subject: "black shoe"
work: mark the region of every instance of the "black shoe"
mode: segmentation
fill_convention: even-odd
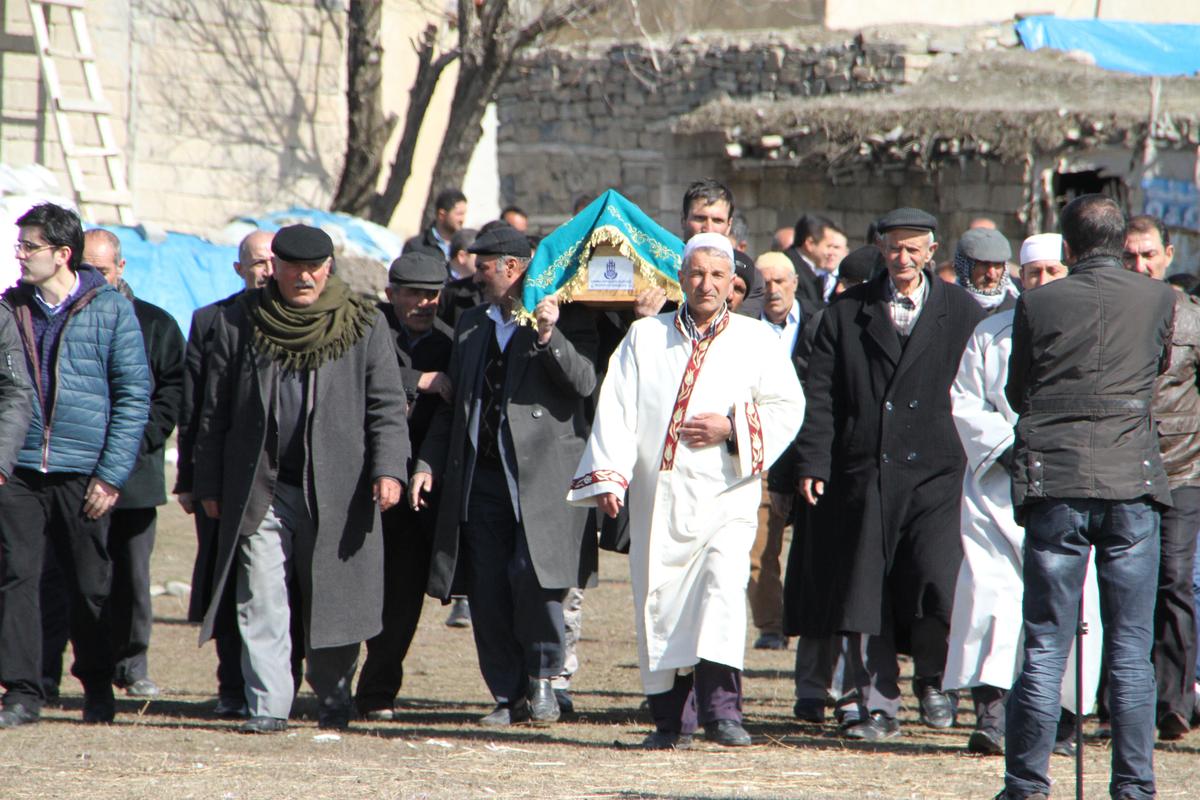
[[[451,610],[445,622],[445,626],[456,628],[467,628],[471,627],[471,616],[468,602],[466,598],[461,597],[453,599]]]
[[[693,735],[657,730],[645,737],[640,747],[649,750],[686,750],[691,748],[693,744]]]
[[[527,721],[530,717],[528,704],[523,699],[513,707],[503,703],[497,705],[492,712],[479,719],[479,724],[488,727],[502,727]]]
[[[788,638],[778,633],[762,633],[753,644],[754,649],[763,650],[784,650],[788,649]]]
[[[530,721],[536,724],[549,724],[559,720],[561,713],[560,708],[549,679],[530,677],[527,695]]]
[[[243,719],[248,715],[248,711],[244,698],[240,697],[219,697],[213,711],[214,715],[220,719]]]
[[[127,696],[137,698],[154,698],[159,696],[161,692],[159,688],[155,682],[148,678],[142,678],[135,681],[124,688]]]
[[[553,692],[561,713],[564,715],[574,714],[575,710],[573,698],[568,689],[554,689]]]
[[[825,705],[823,701],[811,699],[799,699],[794,704],[793,711],[795,718],[800,721],[819,724],[825,722]]]
[[[250,734],[264,734],[281,732],[287,729],[287,720],[283,719],[266,716],[254,716],[247,720],[238,728],[239,732]]]
[[[705,737],[708,741],[725,746],[734,747],[747,746],[752,744],[752,739],[739,722],[727,719],[723,719],[704,724]]]
[[[1174,741],[1183,738],[1190,730],[1190,726],[1183,716],[1174,712],[1169,712],[1158,720],[1158,739],[1164,741]]]
[[[980,755],[1000,755],[1004,753],[1003,737],[999,732],[985,728],[974,730],[968,740],[967,747],[969,752]]]
[[[1061,738],[1056,740],[1052,748],[1052,754],[1067,757],[1074,757],[1077,751],[1075,741],[1072,734],[1072,737]]]
[[[992,800],[1049,800],[1048,795],[1039,792],[1030,795],[1026,795],[1022,798],[1020,798],[1007,792],[1007,790],[1002,789]]]
[[[951,697],[947,694],[939,691],[931,685],[926,685],[920,695],[920,723],[936,729],[943,729],[953,727],[955,723],[956,709]]]
[[[867,719],[846,728],[841,734],[847,738],[869,741],[878,741],[898,737],[901,733],[899,721],[879,711],[871,713]]]
[[[349,708],[331,708],[329,709],[320,709],[318,716],[318,728],[325,730],[345,731],[350,728],[351,712]]]
[[[0,713],[0,729],[6,729],[36,723],[40,718],[39,714],[30,710],[23,703],[15,702],[4,706]]]
[[[398,716],[394,708],[371,709],[364,712],[360,711],[360,715],[364,720],[375,722],[392,721],[396,720]]]

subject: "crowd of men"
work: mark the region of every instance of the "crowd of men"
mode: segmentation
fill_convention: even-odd
[[[990,220],[976,219],[940,265],[936,217],[900,207],[874,222],[858,250],[829,218],[807,213],[752,260],[727,187],[706,179],[690,185],[682,201],[681,303],[650,287],[624,312],[544,299],[524,326],[514,314],[537,241],[517,206],[477,231],[464,228],[467,198],[454,189],[436,197],[436,216],[390,267],[384,302],[357,296],[338,276],[331,237],[304,224],[246,236],[234,265],[246,289],[195,312],[186,344],[167,313],[133,296],[115,236],[50,203],[36,206],[18,221],[20,280],[0,306],[0,680],[5,690],[0,729],[32,724],[57,696],[67,638],[84,692],[84,722],[111,722],[116,687],[137,698],[159,694],[149,675],[149,561],[164,484],[164,447],[178,424],[177,498],[196,524],[197,552],[189,616],[218,652],[216,712],[250,734],[283,731],[304,677],[319,699],[319,727],[343,730],[356,718],[390,720],[426,593],[454,605],[448,624],[470,626],[493,708],[481,725],[550,724],[571,711],[584,590],[596,583],[599,545],[629,554],[641,678],[654,725],[646,749],[688,748],[696,734],[734,748],[752,743],[741,716],[747,604],[761,650],[796,648],[795,717],[812,724],[832,718],[843,737],[877,742],[900,734],[900,654],[911,655],[921,725],[951,728],[968,693],[976,717],[967,749],[1006,756],[1005,798],[1047,797],[1050,754],[1072,754],[1071,728],[1098,697],[1101,733],[1112,737],[1114,798],[1153,797],[1153,738],[1180,739],[1198,722],[1194,566],[1200,513],[1200,308],[1184,278],[1166,281],[1174,250],[1161,220],[1126,216],[1112,199],[1086,194],[1061,210],[1061,233],[1033,234],[1014,250]],[[1064,677],[1069,659],[1081,659],[1088,677],[1081,695]],[[1072,651],[1080,616],[1093,622],[1083,652]]]

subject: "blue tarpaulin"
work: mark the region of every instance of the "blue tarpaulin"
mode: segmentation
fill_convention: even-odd
[[[157,243],[146,240],[136,229],[120,226],[105,226],[120,238],[123,258],[126,262],[124,277],[138,298],[161,307],[173,316],[186,336],[192,314],[196,309],[241,290],[245,285],[232,266],[237,257],[237,246],[218,245],[197,236],[178,233],[168,233],[164,242]]]
[[[169,232],[164,242],[147,241],[134,227],[105,226],[121,239],[123,257],[126,261],[124,277],[138,297],[163,308],[175,318],[186,335],[192,314],[196,309],[241,290],[244,284],[232,267],[238,256],[236,246],[217,244],[193,235]],[[368,256],[388,264],[399,255],[404,242],[399,236],[383,227],[349,215],[301,207],[294,207],[283,211],[271,212],[259,217],[242,217],[237,221],[246,225],[246,233],[255,228],[274,231],[285,225],[301,223],[322,228],[330,234],[338,250]]]
[[[1016,23],[1016,30],[1026,50],[1035,50],[1047,47],[1063,51],[1083,51],[1091,54],[1101,68],[1146,75],[1189,76],[1200,72],[1200,25],[1147,23],[1091,19],[1069,19],[1040,15],[1024,18]]]

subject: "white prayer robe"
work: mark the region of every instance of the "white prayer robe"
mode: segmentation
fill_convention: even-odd
[[[1005,396],[1014,311],[997,312],[980,322],[966,346],[951,392],[953,418],[969,464],[964,476],[961,521],[963,558],[957,578],[943,686],[946,690],[985,685],[1009,690],[1018,675],[1022,664],[1023,528],[1015,523],[1011,495],[1011,479],[1006,469],[995,460],[1013,444],[1016,416]],[[1088,633],[1084,638],[1084,712],[1090,710],[1099,681],[1102,639],[1094,556],[1088,567],[1084,595]],[[1075,655],[1073,644],[1063,682],[1063,705],[1075,712]]]
[[[572,504],[595,505],[598,496],[610,492],[627,502],[630,521],[630,564],[641,675],[645,693],[655,694],[671,690],[677,670],[693,668],[701,659],[741,669],[744,657],[749,556],[757,528],[757,513],[762,493],[760,476],[793,440],[803,419],[805,401],[795,370],[772,331],[760,321],[731,314],[714,336],[695,345],[679,327],[674,313],[636,321],[611,359],[600,395],[591,435],[567,498]],[[692,450],[678,438],[678,424],[703,412],[733,416],[737,453],[732,455],[725,443]]]

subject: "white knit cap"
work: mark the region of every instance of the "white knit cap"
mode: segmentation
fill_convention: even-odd
[[[701,248],[710,248],[719,250],[724,253],[731,263],[734,263],[734,251],[729,239],[725,235],[711,232],[694,234],[685,244],[683,254],[683,262],[686,263],[691,253],[695,250]]]
[[[1063,242],[1061,234],[1051,233],[1044,233],[1031,236],[1024,240],[1020,250],[1020,262],[1021,266],[1038,261],[1056,261],[1061,262],[1063,257]]]

